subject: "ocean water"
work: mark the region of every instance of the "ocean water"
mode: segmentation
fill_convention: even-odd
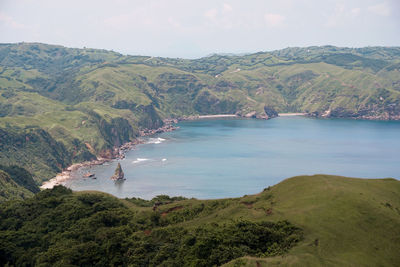
[[[175,131],[158,135],[146,139],[147,144],[138,145],[135,149],[128,152],[125,159],[119,161],[125,173],[126,180],[122,182],[115,182],[110,179],[117,165],[117,161],[79,170],[66,185],[74,190],[97,190],[107,192],[118,197],[137,197],[148,199],[161,194],[199,198],[203,199],[233,197],[256,193],[289,177],[306,174],[310,175],[319,173],[368,178],[383,178],[387,177],[400,178],[400,122],[374,121],[334,119],[317,119],[302,117],[281,117],[269,120],[241,119],[224,119],[189,121],[179,123],[180,129]],[[81,178],[88,171],[95,172],[97,179]]]

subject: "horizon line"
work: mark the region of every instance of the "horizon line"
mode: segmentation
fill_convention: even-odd
[[[84,49],[93,50],[101,50],[120,54],[124,56],[131,56],[155,58],[181,59],[189,60],[193,60],[210,57],[215,55],[231,57],[237,57],[256,54],[261,53],[269,53],[277,51],[281,51],[287,49],[299,48],[300,49],[311,48],[334,47],[332,48],[351,49],[374,48],[400,48],[400,45],[396,46],[388,45],[389,46],[377,45],[372,45],[356,47],[344,46],[337,46],[329,44],[322,45],[300,46],[288,46],[284,48],[278,49],[268,50],[264,50],[252,52],[215,52],[209,53],[203,56],[190,58],[186,57],[163,56],[149,55],[132,54],[120,52],[113,49],[100,48],[88,47],[85,46],[81,47],[75,47],[58,44],[39,42],[34,41],[34,42],[21,41],[19,42],[0,42],[0,45],[4,45],[37,44],[52,46],[57,46],[69,49],[75,49],[86,50]]]

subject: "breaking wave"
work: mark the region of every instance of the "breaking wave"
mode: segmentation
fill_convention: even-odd
[[[149,161],[151,159],[142,158],[138,158],[135,160],[131,162],[134,163],[134,164],[146,161]]]
[[[157,138],[149,138],[147,142],[147,144],[159,144],[166,140],[167,139],[164,139],[159,137]]]

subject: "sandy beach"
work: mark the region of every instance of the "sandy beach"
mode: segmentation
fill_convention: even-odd
[[[203,119],[216,118],[229,118],[238,117],[238,115],[234,114],[219,114],[215,115],[204,115],[198,116],[199,119]]]
[[[61,173],[57,174],[56,177],[44,182],[40,187],[42,189],[50,189],[58,185],[65,185],[66,181],[71,178],[71,174],[72,172],[77,170],[82,167],[88,166],[99,165],[103,164],[103,163],[111,161],[112,159],[99,158],[96,160],[79,163],[74,164],[70,166],[65,170]]]
[[[214,115],[199,115],[185,116],[178,119],[178,121],[186,121],[202,119],[208,119],[225,118],[234,118],[241,117],[235,114],[216,114]]]
[[[281,117],[290,116],[304,116],[308,114],[306,113],[280,113],[277,115]]]

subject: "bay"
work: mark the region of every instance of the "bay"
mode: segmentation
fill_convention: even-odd
[[[296,175],[331,174],[353,177],[372,178],[400,178],[400,122],[390,121],[375,121],[332,119],[317,119],[302,117],[279,117],[269,120],[241,119],[223,119],[188,121],[180,122],[178,130],[151,137],[146,139],[147,144],[138,145],[135,149],[128,152],[125,159],[119,161],[125,173],[126,180],[122,182],[115,182],[110,179],[117,165],[117,161],[98,166],[80,169],[66,185],[74,190],[96,190],[106,192],[119,197],[137,197],[148,199],[161,194],[199,198],[203,199],[233,197],[256,193],[285,179]],[[83,174],[89,171],[95,173],[97,179],[82,178]]]

